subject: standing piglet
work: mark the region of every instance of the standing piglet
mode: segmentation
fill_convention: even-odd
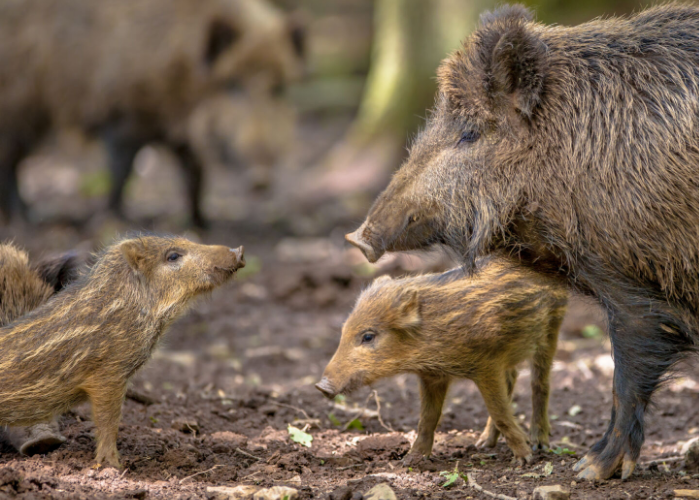
[[[90,400],[96,430],[98,463],[118,467],[117,433],[121,417],[121,408],[129,379],[147,362],[165,331],[195,298],[213,290],[227,281],[244,265],[243,249],[196,244],[184,238],[172,237],[143,236],[123,240],[105,250],[88,272],[48,302],[0,330],[0,426],[27,426],[49,421],[83,401]]]
[[[477,444],[494,447],[501,432],[519,464],[526,462],[532,457],[527,437],[516,421],[510,404],[517,375],[516,365],[525,360],[531,361],[533,410],[529,439],[532,449],[548,447],[550,429],[548,420],[549,374],[557,343],[558,331],[564,315],[568,298],[567,290],[552,280],[504,260],[481,261],[477,277],[468,277],[462,269],[455,269],[448,272],[394,280],[382,276],[362,293],[353,311],[343,327],[340,345],[316,387],[329,398],[386,377],[405,372],[415,373],[420,377],[421,411],[417,437],[409,453],[408,462],[431,454],[436,428],[450,381],[455,378],[468,378],[477,383],[491,417]]]

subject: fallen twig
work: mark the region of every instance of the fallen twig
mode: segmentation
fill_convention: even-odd
[[[355,464],[351,465],[337,468],[334,470],[341,471],[346,470],[354,468],[362,467],[365,465],[363,464]]]
[[[223,467],[223,465],[214,465],[214,466],[207,470],[196,473],[186,477],[179,481],[180,485],[181,484],[190,479],[196,476],[208,473],[219,467]]]
[[[379,422],[382,427],[391,432],[395,432],[393,428],[392,429],[390,425],[385,424],[381,416],[381,407],[377,392],[378,391],[374,390],[373,389],[372,394],[374,397],[377,407],[377,417]]]
[[[472,473],[467,473],[468,485],[480,492],[486,495],[499,500],[517,500],[516,498],[501,494],[494,493],[485,489],[476,483]]]
[[[235,451],[250,458],[254,459],[258,461],[264,461],[264,459],[257,457],[249,453],[248,453],[237,447],[236,449],[235,447]]]
[[[685,459],[685,457],[679,456],[673,456],[671,457],[659,458],[643,462],[640,462],[641,465],[647,465],[652,463],[656,463],[659,464],[665,462],[672,462],[681,461]]]
[[[367,397],[363,406],[362,409],[358,410],[352,418],[345,424],[344,429],[344,430],[348,430],[353,421],[357,419],[362,415],[364,415],[367,411],[367,407],[370,399],[372,395],[372,393],[370,393]]]
[[[301,408],[291,405],[274,401],[270,401],[272,404],[292,409],[302,413],[305,416],[306,420],[315,420],[310,417],[306,411]]]

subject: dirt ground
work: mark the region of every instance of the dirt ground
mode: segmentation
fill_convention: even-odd
[[[235,282],[203,301],[173,326],[153,360],[133,379],[133,393],[125,403],[118,444],[125,470],[93,468],[94,444],[88,406],[78,407],[60,420],[67,443],[47,456],[21,457],[5,445],[0,456],[0,498],[44,499],[141,498],[167,499],[224,498],[211,487],[249,485],[263,488],[282,484],[298,490],[300,498],[357,498],[378,483],[388,483],[399,498],[492,498],[466,484],[461,477],[444,488],[450,472],[468,473],[485,491],[528,499],[536,486],[558,484],[571,489],[571,498],[673,499],[675,489],[698,489],[698,469],[685,469],[678,450],[681,443],[698,436],[698,363],[684,367],[681,376],[657,394],[655,410],[650,413],[642,456],[633,477],[622,483],[618,477],[601,483],[578,482],[571,467],[603,433],[609,414],[613,365],[608,344],[591,325],[601,323],[594,307],[574,298],[562,331],[554,368],[551,407],[553,451],[537,453],[533,465],[513,468],[510,451],[502,440],[494,450],[476,450],[474,443],[488,416],[473,382],[459,381],[451,387],[432,458],[410,469],[401,465],[417,425],[419,403],[416,380],[410,374],[385,381],[334,402],[326,401],[314,387],[337,344],[341,325],[370,274],[445,267],[439,256],[388,258],[372,268],[356,252],[343,246],[339,230],[328,239],[281,238],[246,224],[221,224],[202,236],[202,241],[246,246],[248,265]],[[73,247],[85,248],[95,244],[95,238],[67,226],[46,225],[35,228],[16,226],[0,229],[0,239],[12,238],[36,256]],[[529,372],[524,366],[516,387],[515,412],[524,423],[530,418]],[[288,430],[290,423],[313,436],[310,448],[291,441]]]

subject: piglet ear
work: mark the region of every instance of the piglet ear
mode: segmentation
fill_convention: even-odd
[[[384,285],[392,281],[392,277],[389,275],[382,275],[380,276],[374,280],[373,284],[376,285]]]
[[[127,240],[121,243],[120,248],[123,255],[126,261],[131,268],[138,272],[143,272],[145,268],[146,250],[142,242],[137,239],[133,239],[131,240]]]
[[[547,53],[546,46],[525,22],[521,19],[512,21],[505,26],[505,31],[495,46],[492,53],[492,79],[489,91],[493,97],[505,94],[515,106],[515,111],[519,113],[526,118],[530,119],[542,99],[547,61]]]
[[[398,315],[398,326],[403,329],[408,330],[419,328],[422,322],[421,311],[421,304],[418,290],[413,288],[409,288],[402,291],[398,301],[398,305],[397,309]]]

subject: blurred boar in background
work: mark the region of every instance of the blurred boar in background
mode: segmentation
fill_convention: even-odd
[[[108,208],[118,214],[122,213],[122,192],[137,152],[149,142],[163,142],[177,155],[185,174],[193,224],[204,225],[200,209],[202,170],[200,160],[193,149],[189,133],[191,114],[208,97],[235,87],[240,89],[253,88],[260,94],[270,95],[300,76],[302,69],[302,37],[297,25],[263,0],[125,0],[117,2],[92,2],[84,0],[10,0],[0,5],[0,213],[7,218],[14,211],[27,215],[17,185],[17,166],[51,129],[75,126],[102,139],[107,150],[112,180]]]
[[[296,122],[296,114],[291,106],[282,99],[271,96],[269,90],[264,88],[249,88],[223,92],[203,102],[194,112],[189,124],[189,138],[196,155],[204,165],[218,164],[238,168],[245,168],[251,185],[255,189],[266,189],[271,183],[273,170],[281,158],[291,150]]]

